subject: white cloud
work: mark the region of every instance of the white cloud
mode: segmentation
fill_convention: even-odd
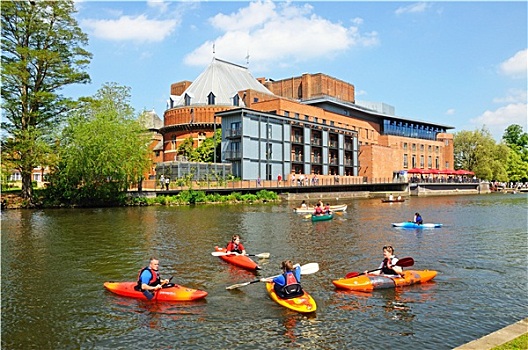
[[[495,103],[526,103],[528,98],[526,90],[516,89],[511,89],[508,95],[507,96],[493,99],[494,104]]]
[[[523,126],[525,130],[527,125],[528,105],[525,103],[517,103],[513,104],[509,104],[492,111],[488,110],[476,118],[469,120],[478,127],[485,125],[490,128],[490,130],[494,136],[499,138],[507,127],[512,124],[517,124]]]
[[[504,74],[513,78],[522,78],[527,79],[528,52],[528,48],[520,51],[519,50],[516,54],[500,64],[500,71]]]
[[[429,3],[424,2],[420,2],[398,8],[395,12],[396,15],[399,15],[407,13],[419,13],[424,12],[433,5]]]
[[[456,111],[454,110],[456,109],[450,108],[452,109],[448,109],[446,112],[446,115],[454,115]]]
[[[313,8],[309,5],[299,6],[293,2],[277,3],[269,1],[258,1],[240,9],[236,13],[226,14],[218,14],[210,19],[210,23],[217,29],[224,32],[220,37],[206,42],[185,57],[186,64],[201,66],[211,62],[211,49],[214,41],[217,57],[239,63],[249,53],[251,58],[250,62],[254,70],[264,70],[268,67],[276,67],[280,64],[287,65],[294,65],[299,62],[316,58],[330,58],[355,46],[369,46],[378,44],[378,36],[376,32],[362,33],[355,24],[360,22],[357,18],[353,20],[353,25],[348,27],[340,23],[334,23],[313,13]]]
[[[147,0],[147,4],[149,7],[158,9],[161,13],[163,13],[167,11],[169,6],[168,7],[168,3],[163,1],[164,0]]]
[[[135,17],[127,16],[122,16],[117,19],[100,20],[90,19],[80,21],[81,26],[88,29],[95,36],[102,39],[116,41],[158,42],[162,41],[173,32],[179,23],[177,19],[163,20],[148,19],[146,15],[140,15]]]

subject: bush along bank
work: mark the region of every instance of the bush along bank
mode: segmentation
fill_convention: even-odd
[[[172,196],[142,197],[128,197],[125,205],[137,205],[141,206],[160,205],[183,205],[206,204],[223,204],[246,203],[256,203],[279,202],[280,198],[277,193],[271,191],[263,190],[260,191],[255,194],[242,194],[238,192],[234,192],[227,195],[221,195],[217,193],[207,194],[203,191],[188,190],[182,191],[176,195]]]

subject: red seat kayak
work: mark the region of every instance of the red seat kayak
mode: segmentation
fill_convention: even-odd
[[[219,256],[219,258],[225,261],[234,265],[251,271],[260,270],[260,266],[257,263],[247,256],[241,255],[237,255],[233,254],[231,255]],[[226,249],[215,246],[215,251],[220,252],[226,252]]]
[[[167,288],[163,288],[155,292],[155,295],[152,301],[192,301],[204,298],[209,294],[204,291],[190,288],[175,284],[172,286]],[[105,282],[104,287],[111,292],[121,296],[147,300],[146,296],[141,291],[137,291],[133,288],[137,285],[137,282]]]
[[[398,276],[378,275],[362,275],[350,278],[343,278],[331,281],[338,288],[356,291],[369,292],[376,289],[394,288],[419,283],[423,283],[432,280],[437,275],[437,271],[427,270],[406,270],[403,277]]]

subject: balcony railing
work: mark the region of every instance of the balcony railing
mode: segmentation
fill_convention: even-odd
[[[240,159],[241,157],[241,152],[239,151],[225,151],[224,154],[224,158],[227,159]]]
[[[240,137],[242,133],[242,131],[239,127],[238,129],[228,129],[227,137],[229,138],[233,138]]]

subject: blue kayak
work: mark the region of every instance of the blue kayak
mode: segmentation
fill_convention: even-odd
[[[431,223],[417,224],[413,222],[402,222],[398,223],[392,223],[393,228],[394,227],[411,228],[438,228],[442,227],[442,224],[436,223]]]

